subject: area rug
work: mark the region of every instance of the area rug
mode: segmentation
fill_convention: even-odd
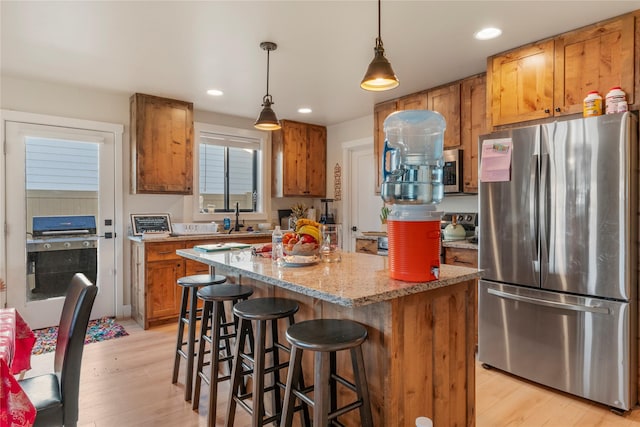
[[[104,317],[99,319],[89,321],[87,332],[85,339],[85,344],[108,340],[129,335],[126,331],[123,326],[117,323],[113,317]],[[36,336],[36,342],[31,353],[34,355],[55,351],[58,328],[58,326],[40,329],[37,329],[33,331]]]

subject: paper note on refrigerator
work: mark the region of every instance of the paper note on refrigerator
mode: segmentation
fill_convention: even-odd
[[[480,170],[480,182],[501,182],[510,181],[510,175],[512,151],[512,138],[503,138],[501,139],[493,139],[483,141],[482,148]]]

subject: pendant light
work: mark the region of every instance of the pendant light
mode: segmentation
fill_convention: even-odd
[[[383,91],[395,88],[400,84],[389,62],[384,55],[383,43],[381,37],[381,0],[378,0],[378,36],[376,39],[376,45],[374,49],[375,54],[374,58],[370,64],[364,77],[360,85],[363,89],[371,91]]]
[[[269,93],[269,52],[277,49],[277,45],[272,42],[263,42],[259,44],[262,49],[267,51],[267,86],[266,95],[263,97],[262,110],[257,120],[254,125],[257,129],[269,131],[277,130],[281,128],[280,124],[275,113],[271,107],[273,103],[271,95]]]

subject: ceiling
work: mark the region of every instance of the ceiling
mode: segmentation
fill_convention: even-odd
[[[386,53],[400,81],[400,86],[390,91],[373,93],[362,90],[359,84],[373,55],[377,28],[377,2],[369,0],[349,1],[91,1],[0,1],[1,71],[3,75],[25,77],[128,93],[139,92],[193,102],[196,109],[256,119],[266,89],[266,52],[259,47],[261,41],[274,41],[279,47],[270,54],[270,91],[278,117],[326,125],[331,125],[369,115],[375,103],[412,93],[485,71],[487,56],[640,8],[640,1],[410,1],[382,0],[382,37]],[[504,31],[500,38],[483,42],[473,39],[474,32],[486,26],[498,26]],[[220,97],[207,96],[206,89],[219,88],[225,93]],[[312,114],[302,115],[296,111],[301,107],[313,108]]]

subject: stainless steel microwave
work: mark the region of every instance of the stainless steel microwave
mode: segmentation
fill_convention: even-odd
[[[444,164],[443,169],[443,177],[444,193],[458,193],[463,192],[462,160],[462,149],[451,149],[443,151]]]

